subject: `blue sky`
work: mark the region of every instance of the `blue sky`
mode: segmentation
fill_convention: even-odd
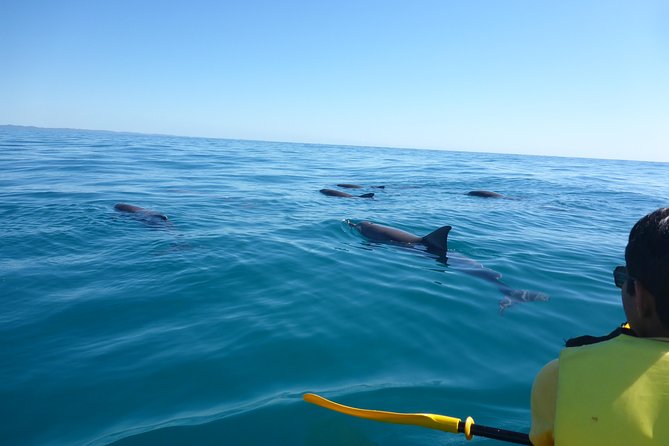
[[[97,129],[194,136],[360,145],[669,161],[669,2],[636,0],[566,1],[392,1],[256,1],[65,1],[0,0],[0,124]]]

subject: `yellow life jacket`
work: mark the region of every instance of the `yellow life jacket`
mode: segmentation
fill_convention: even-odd
[[[626,445],[630,446],[669,445],[669,342],[621,335],[610,340],[586,346],[564,349],[560,356],[554,437],[556,446],[600,446]]]

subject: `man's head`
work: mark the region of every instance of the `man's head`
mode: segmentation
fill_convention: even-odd
[[[635,225],[630,233],[625,255],[628,277],[627,283],[623,288],[623,304],[633,330],[643,329],[638,321],[634,327],[635,319],[643,319],[645,312],[654,311],[657,315],[658,321],[665,330],[669,330],[669,208],[661,208],[641,218]],[[629,314],[635,311],[640,314]]]

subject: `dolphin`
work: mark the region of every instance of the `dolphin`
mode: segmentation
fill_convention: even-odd
[[[335,190],[329,189],[321,189],[320,192],[325,195],[330,196],[342,197],[351,198],[355,198],[357,197],[356,196],[343,192]],[[368,193],[358,196],[357,198],[372,198],[374,197],[374,193]]]
[[[148,221],[154,221],[161,220],[167,222],[168,218],[167,216],[158,212],[139,207],[134,205],[123,203],[117,203],[114,207],[115,210],[122,212],[129,213],[133,214],[142,219]]]
[[[165,254],[171,252],[188,250],[193,248],[188,242],[183,241],[183,234],[175,233],[172,223],[165,214],[126,203],[117,203],[113,208],[117,211],[130,214],[133,217],[150,227],[168,231],[175,235],[174,239],[169,248],[159,252],[158,254]]]
[[[364,237],[372,241],[410,245],[422,244],[426,246],[429,251],[440,256],[445,254],[447,250],[447,238],[449,231],[453,228],[450,226],[444,226],[423,237],[418,236],[392,227],[381,225],[367,221],[363,221],[357,224],[346,219],[346,223],[358,230]]]
[[[364,187],[359,185],[353,184],[345,183],[344,183],[337,184],[338,187],[355,189],[362,188]],[[373,188],[385,188],[385,185],[380,185],[382,186],[370,186]]]
[[[359,223],[354,223],[349,220],[344,220],[347,224],[357,230],[367,239],[378,242],[400,244],[412,246],[419,244],[426,245],[429,252],[438,256],[438,261],[470,275],[482,278],[496,285],[505,297],[499,301],[500,315],[515,302],[548,301],[550,297],[544,293],[535,291],[514,289],[501,280],[502,274],[484,266],[476,261],[458,253],[452,253],[450,257],[447,256],[447,240],[452,226],[444,226],[422,237],[392,227],[380,225],[367,221],[363,221]]]
[[[504,198],[504,196],[498,193],[490,191],[480,190],[475,190],[467,193],[467,195],[488,198]]]

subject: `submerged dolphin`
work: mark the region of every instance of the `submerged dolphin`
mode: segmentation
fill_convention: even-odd
[[[338,187],[347,188],[352,188],[359,189],[357,188],[362,188],[364,187],[356,184],[343,183],[337,184]],[[370,186],[373,188],[385,188],[385,185],[380,185],[382,186]]]
[[[490,191],[480,190],[475,190],[467,193],[467,195],[488,198],[503,198],[504,196],[498,193]]]
[[[358,196],[357,197],[353,195],[340,191],[329,189],[321,189],[320,192],[325,195],[330,196],[342,197],[349,198],[372,198],[374,197],[374,193],[369,193]]]
[[[115,210],[122,212],[134,214],[139,217],[145,220],[149,221],[160,220],[164,221],[168,221],[168,217],[165,215],[158,212],[139,207],[134,205],[123,203],[117,203],[114,207]]]
[[[447,258],[447,239],[452,226],[444,226],[423,237],[418,236],[395,228],[376,224],[368,221],[357,223],[346,220],[347,224],[356,229],[367,239],[378,242],[395,243],[410,245],[422,244],[427,246],[427,251],[439,256],[438,261],[471,275],[479,277],[495,284],[504,295],[503,299],[499,301],[501,315],[504,310],[515,302],[544,301],[549,300],[549,296],[544,293],[533,291],[515,289],[501,281],[502,274],[485,267],[474,260],[455,253]]]

